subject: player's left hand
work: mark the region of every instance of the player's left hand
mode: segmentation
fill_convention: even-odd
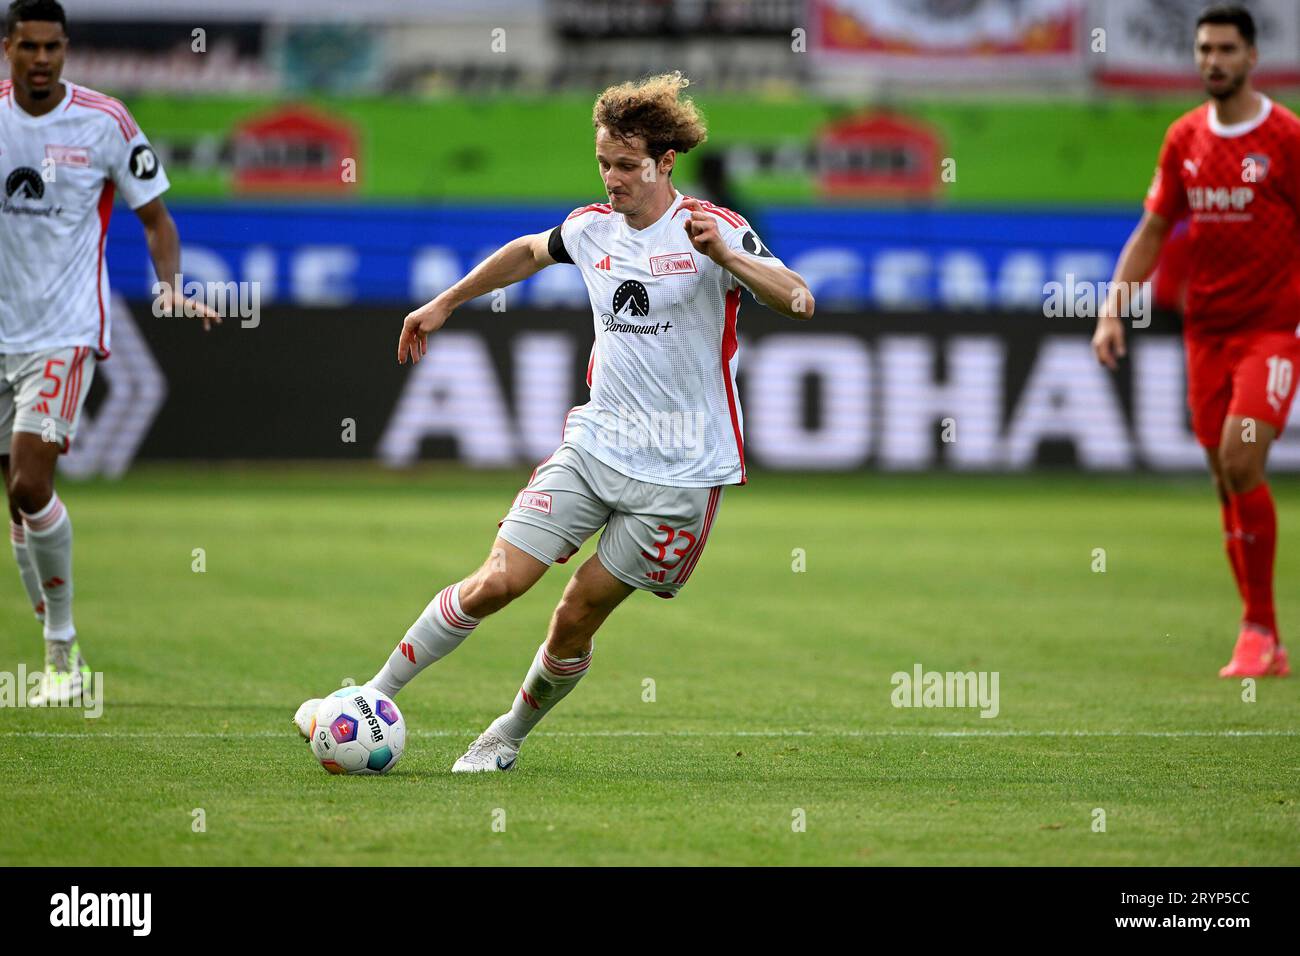
[[[199,300],[185,298],[181,289],[173,289],[168,286],[160,293],[161,303],[161,314],[177,317],[196,317],[202,320],[204,332],[209,331],[212,325],[220,325],[223,321],[221,315]]]
[[[720,236],[715,217],[705,212],[697,199],[686,199],[678,207],[691,210],[691,216],[684,224],[684,228],[694,249],[721,265],[730,251]]]

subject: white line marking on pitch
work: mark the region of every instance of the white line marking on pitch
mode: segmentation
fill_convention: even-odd
[[[638,731],[630,730],[537,732],[544,737],[689,737],[709,738],[754,737],[938,738],[1195,738],[1284,737],[1300,736],[1300,730],[1265,730],[1106,731],[1075,730],[1071,731],[915,730],[827,730],[817,731],[795,730],[745,731]],[[213,732],[86,732],[0,731],[0,738],[137,739],[293,739],[294,731]],[[460,738],[477,736],[477,730],[411,730],[407,736],[438,738],[446,737]]]

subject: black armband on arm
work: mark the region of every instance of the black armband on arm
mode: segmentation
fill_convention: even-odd
[[[564,263],[573,264],[573,261],[566,249],[564,245],[562,237],[561,226],[556,226],[550,234],[548,242],[548,251],[552,258],[558,263]]]

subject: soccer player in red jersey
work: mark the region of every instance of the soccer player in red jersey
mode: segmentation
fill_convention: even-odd
[[[1172,224],[1189,217],[1190,270],[1184,317],[1189,404],[1196,438],[1204,447],[1220,502],[1228,556],[1245,609],[1232,660],[1220,670],[1220,677],[1287,675],[1290,667],[1276,627],[1273,593],[1276,514],[1265,471],[1269,447],[1285,426],[1294,394],[1296,366],[1300,361],[1300,118],[1252,88],[1249,76],[1258,59],[1252,15],[1239,5],[1209,8],[1197,21],[1195,60],[1210,100],[1173,122],[1166,135],[1142,218],[1119,258],[1109,299],[1101,311],[1092,344],[1099,360],[1111,369],[1125,353],[1125,335],[1118,313],[1118,290],[1149,276]]]

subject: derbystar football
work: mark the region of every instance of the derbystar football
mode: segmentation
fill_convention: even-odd
[[[385,774],[396,765],[404,750],[406,733],[405,722],[395,703],[384,694],[369,686],[346,687],[323,699],[312,724],[309,738],[313,752],[323,767],[332,774]]]

